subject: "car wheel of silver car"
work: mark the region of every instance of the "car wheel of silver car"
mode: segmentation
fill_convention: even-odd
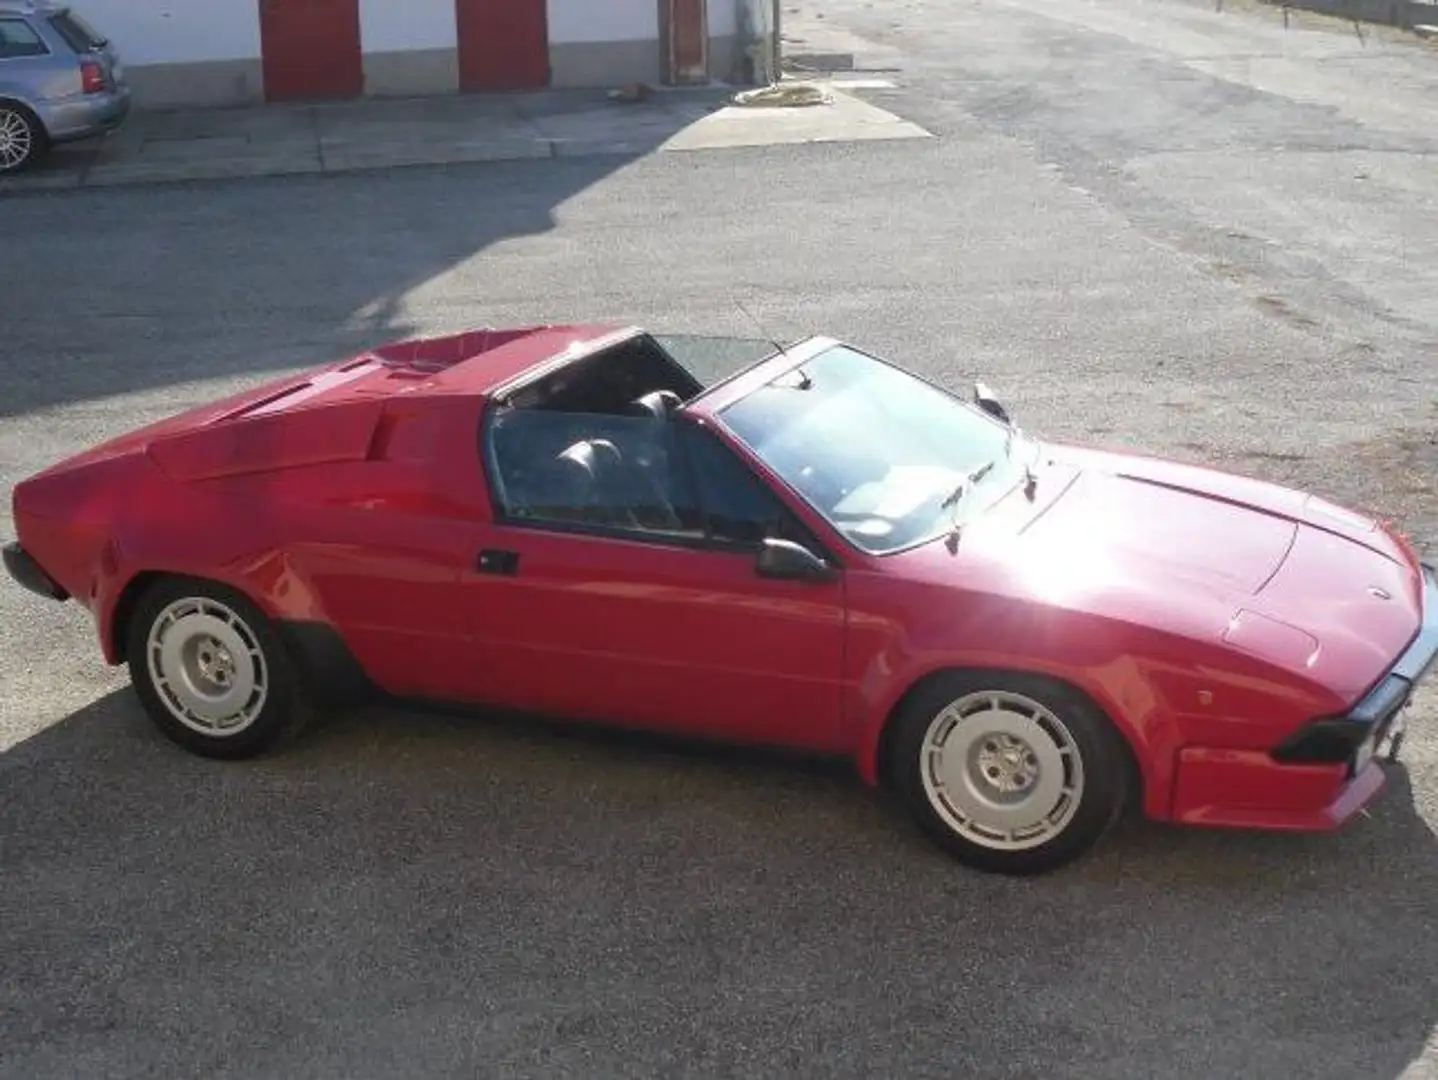
[[[167,577],[147,589],[129,621],[126,650],[132,682],[149,716],[169,739],[200,756],[234,759],[256,756],[298,731],[309,712],[295,669],[268,620],[248,599],[234,590],[209,582]]]
[[[1116,821],[1126,801],[1129,775],[1122,736],[1098,709],[1064,686],[1031,677],[954,671],[927,684],[904,705],[896,719],[888,758],[891,780],[924,830],[960,862],[990,872],[1028,874],[1050,872],[1088,852]]]
[[[7,103],[0,103],[0,175],[17,172],[29,166],[41,156],[45,145],[45,133],[38,121],[26,109]]]

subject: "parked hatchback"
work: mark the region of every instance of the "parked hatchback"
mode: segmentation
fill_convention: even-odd
[[[54,145],[104,134],[121,126],[129,112],[131,96],[118,55],[107,40],[69,6],[47,0],[0,0],[0,175],[19,171],[34,163]]]

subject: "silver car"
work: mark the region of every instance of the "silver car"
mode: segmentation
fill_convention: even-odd
[[[67,5],[43,0],[0,0],[0,175],[15,172],[34,163],[55,144],[97,136],[118,128],[130,112],[131,96],[118,55],[108,42]]]

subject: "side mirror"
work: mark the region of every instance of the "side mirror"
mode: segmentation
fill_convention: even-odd
[[[834,570],[829,564],[802,545],[782,539],[766,538],[755,562],[758,576],[774,579],[826,581],[834,577]]]
[[[979,382],[974,383],[974,402],[981,409],[1005,425],[1011,425],[1011,421],[1007,412],[986,384]]]

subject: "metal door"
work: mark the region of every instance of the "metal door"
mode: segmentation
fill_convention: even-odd
[[[706,0],[661,0],[660,20],[665,82],[670,85],[703,84],[709,81],[707,7]]]
[[[546,0],[456,0],[460,89],[464,91],[511,91],[544,88],[550,83],[549,49]]]
[[[262,60],[266,100],[273,101],[356,97],[363,92],[363,67],[358,0],[259,0]]]

